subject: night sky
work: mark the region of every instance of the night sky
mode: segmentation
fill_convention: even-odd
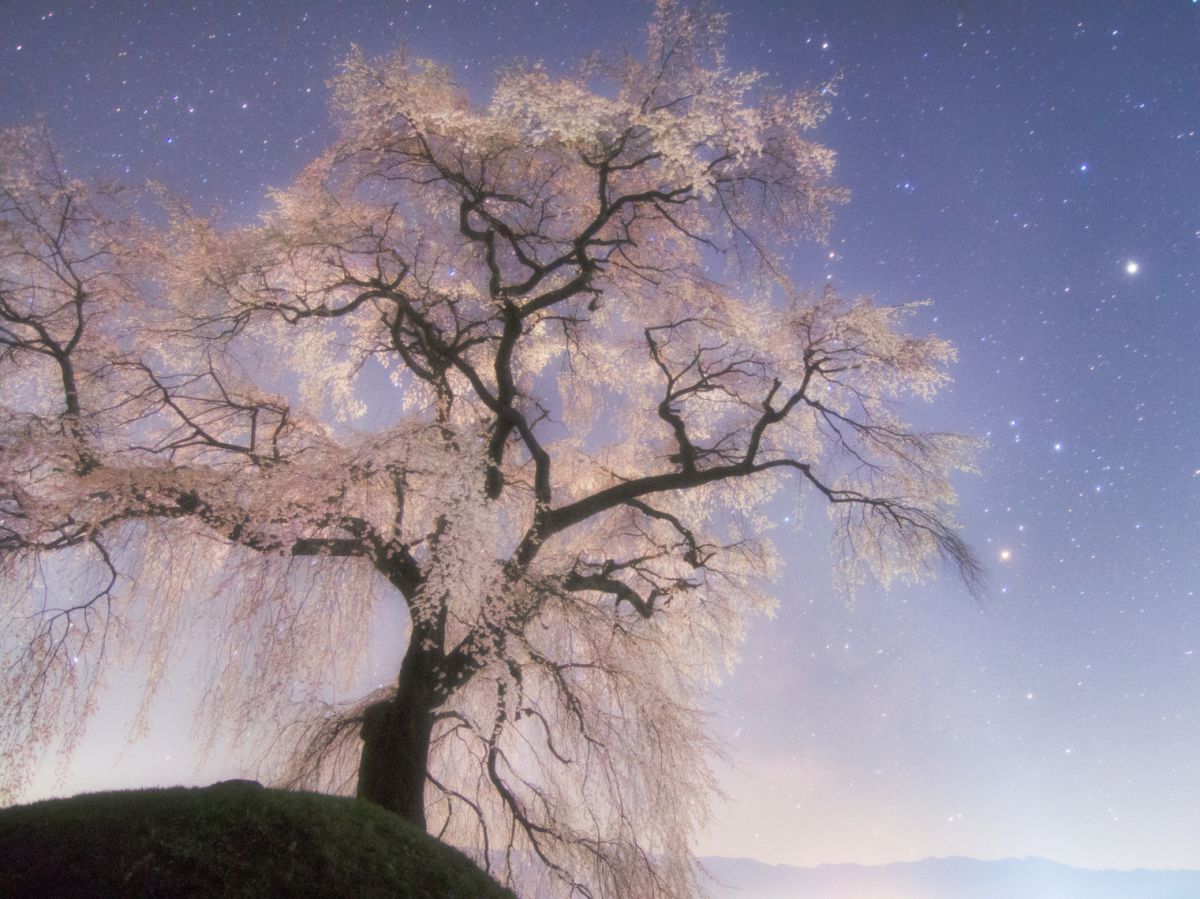
[[[977,601],[950,579],[913,589],[864,589],[851,606],[832,587],[823,514],[781,522],[780,541],[792,562],[779,587],[779,616],[755,623],[741,666],[713,698],[713,723],[731,759],[719,768],[729,796],[700,852],[800,865],[843,861],[875,863],[937,855],[1038,856],[1087,867],[1200,867],[1200,376],[1200,2],[1035,2],[827,0],[801,3],[728,0],[730,61],[792,88],[842,73],[834,112],[817,137],[839,152],[838,181],[853,191],[827,242],[795,257],[796,280],[892,303],[929,297],[936,304],[919,320],[960,347],[954,388],[914,416],[924,425],[986,436],[980,474],[959,479],[964,532],[990,567],[989,595]],[[526,0],[327,3],[8,3],[0,36],[0,126],[45,119],[73,175],[159,180],[203,209],[220,206],[228,223],[252,221],[269,186],[284,186],[331,136],[326,83],[353,43],[375,56],[400,46],[448,64],[483,98],[494,68],[517,57],[568,68],[582,51],[640,47],[650,0]],[[48,767],[38,781],[42,793],[241,775],[233,759],[199,771],[186,752],[185,727],[166,714],[158,732],[115,764],[119,714],[96,722],[95,736],[60,787]]]

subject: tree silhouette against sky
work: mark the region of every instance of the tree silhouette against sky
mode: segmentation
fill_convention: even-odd
[[[771,501],[783,491],[813,495],[829,505],[842,581],[925,577],[947,561],[973,586],[978,567],[950,517],[952,471],[969,467],[974,441],[954,434],[916,432],[899,417],[897,400],[931,397],[946,381],[951,345],[901,330],[911,310],[798,289],[788,277],[790,248],[822,234],[841,192],[829,183],[834,154],[805,136],[825,116],[832,86],[786,95],[723,64],[721,15],[659,0],[644,53],[558,77],[537,66],[504,70],[481,107],[436,64],[399,55],[377,62],[352,54],[332,90],[340,135],[249,228],[225,228],[160,192],[69,180],[38,128],[5,132],[0,157],[0,357],[5,379],[0,457],[0,559],[5,567],[4,760],[13,788],[55,738],[71,746],[95,704],[105,665],[132,655],[147,670],[143,722],[172,656],[209,652],[211,677],[200,703],[211,724],[256,740],[284,783],[348,789],[483,855],[503,881],[527,876],[529,864],[581,896],[687,896],[696,888],[689,849],[714,792],[701,705],[702,691],[732,660],[749,613],[772,608]],[[381,603],[405,605],[404,655],[381,688],[348,705],[328,702],[335,678],[359,675]]]

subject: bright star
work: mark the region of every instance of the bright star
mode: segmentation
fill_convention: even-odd
[[[1130,275],[1134,275],[1138,274],[1140,270],[1140,266],[1138,262],[1131,260],[1125,264],[1125,272]]]

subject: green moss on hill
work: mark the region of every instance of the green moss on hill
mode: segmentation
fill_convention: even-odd
[[[88,794],[0,810],[0,897],[162,896],[303,897],[355,896],[424,899],[516,899],[463,856],[394,815],[361,800],[265,789],[237,782],[200,789],[180,788]]]

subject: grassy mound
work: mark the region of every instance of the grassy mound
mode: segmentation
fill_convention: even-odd
[[[89,794],[0,810],[0,897],[189,896],[370,896],[421,899],[516,899],[463,856],[394,815],[361,800],[264,789],[252,784],[230,783],[199,789],[180,788]]]

